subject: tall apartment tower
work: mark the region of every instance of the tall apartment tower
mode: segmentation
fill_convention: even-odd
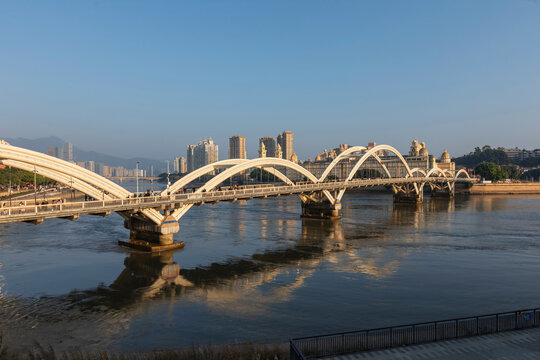
[[[187,152],[188,165],[188,169],[190,172],[195,170],[201,167],[217,161],[219,160],[219,152],[218,145],[214,143],[210,137],[208,140],[201,141],[196,145],[188,145]]]
[[[285,159],[292,161],[294,152],[293,147],[293,132],[291,131],[284,131],[283,133],[278,135],[277,140],[277,142],[281,147],[283,153],[282,157]]]
[[[70,142],[68,142],[63,144],[62,159],[66,161],[72,162],[73,160],[73,144]]]
[[[173,170],[175,173],[179,173],[182,174],[187,172],[187,167],[186,162],[184,157],[175,157],[173,163]]]
[[[245,137],[236,135],[238,136],[232,136],[229,140],[229,159],[246,159],[246,141]]]
[[[261,150],[261,144],[263,144],[266,151],[266,153],[265,157],[276,157],[276,142],[275,138],[271,137],[264,137],[259,139],[259,147]]]
[[[47,147],[47,155],[58,158],[58,148],[56,147]]]
[[[187,157],[186,155],[187,161],[187,168],[188,172],[192,172],[194,169],[194,150],[196,146],[197,145],[188,145],[187,148]]]

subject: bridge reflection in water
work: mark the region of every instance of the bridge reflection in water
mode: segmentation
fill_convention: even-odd
[[[130,331],[130,322],[153,304],[165,302],[175,306],[190,302],[203,304],[211,311],[215,311],[239,318],[256,318],[277,304],[285,304],[293,300],[296,292],[322,267],[341,273],[360,273],[375,279],[384,279],[395,273],[408,253],[406,248],[392,249],[390,254],[378,245],[386,241],[385,231],[397,227],[422,227],[423,208],[416,206],[400,206],[388,204],[381,209],[386,215],[377,217],[376,221],[361,228],[348,229],[347,221],[302,219],[293,223],[301,225],[300,232],[290,232],[293,227],[284,220],[274,220],[270,222],[261,215],[261,236],[266,231],[264,227],[273,226],[273,235],[281,232],[286,238],[296,237],[296,241],[284,243],[277,248],[202,266],[183,268],[181,263],[173,260],[189,253],[183,250],[155,255],[132,251],[124,260],[124,268],[114,281],[91,289],[81,290],[58,296],[45,296],[38,299],[30,299],[0,295],[0,316],[3,328],[9,328],[8,341],[23,347],[32,343],[35,339],[58,346],[70,346],[68,339],[87,339],[93,336],[97,348],[101,348],[116,338],[121,338]],[[437,206],[429,211],[453,211],[453,206]],[[244,224],[238,217],[232,225],[238,227],[241,235]],[[413,242],[417,240],[413,236],[400,239],[404,242]],[[85,333],[78,333],[72,327],[81,325]],[[353,210],[346,204],[344,208],[345,214]]]

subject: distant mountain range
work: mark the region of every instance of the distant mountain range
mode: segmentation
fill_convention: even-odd
[[[136,162],[140,161],[139,168],[148,170],[148,175],[150,175],[150,167],[154,166],[154,176],[166,171],[166,162],[162,161],[139,157],[127,159],[100,153],[93,151],[85,151],[73,145],[73,157],[75,161],[93,161],[101,163],[108,166],[122,166],[127,169],[132,169],[136,167]],[[47,147],[57,147],[61,153],[65,141],[60,138],[52,136],[34,139],[16,138],[6,138],[5,140],[12,145],[44,153],[46,153]]]

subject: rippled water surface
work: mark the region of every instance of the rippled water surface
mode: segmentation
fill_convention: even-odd
[[[428,198],[421,207],[393,206],[391,195],[375,193],[350,193],[343,199],[343,219],[336,222],[300,219],[300,200],[295,196],[250,201],[246,203],[222,203],[192,208],[180,222],[181,229],[175,239],[185,241],[185,248],[172,254],[153,256],[117,247],[117,240],[127,240],[129,235],[119,215],[107,217],[83,216],[75,222],[53,218],[37,226],[21,223],[0,225],[0,330],[11,349],[24,350],[36,342],[52,345],[60,351],[78,348],[126,351],[177,347],[200,343],[218,343],[246,341],[282,341],[290,337],[414,322],[540,306],[538,279],[540,268],[540,197],[485,196],[433,201]]]

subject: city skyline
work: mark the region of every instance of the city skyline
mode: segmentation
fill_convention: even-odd
[[[165,159],[178,152],[178,145],[211,136],[224,149],[231,134],[242,134],[247,140],[247,157],[256,157],[256,139],[288,129],[296,133],[295,151],[300,159],[339,143],[358,144],[373,140],[406,149],[410,138],[419,137],[439,147],[432,150],[440,154],[446,146],[456,157],[481,144],[535,148],[540,127],[537,99],[540,91],[540,75],[536,70],[540,57],[538,43],[540,5],[529,1],[458,0],[441,4],[425,0],[378,2],[345,1],[335,5],[320,1],[294,3],[282,2],[251,4],[240,2],[221,3],[134,4],[106,3],[54,4],[3,2],[0,18],[1,44],[0,66],[6,70],[0,92],[0,117],[4,136],[33,138],[53,133],[84,148],[125,156],[142,156]]]

